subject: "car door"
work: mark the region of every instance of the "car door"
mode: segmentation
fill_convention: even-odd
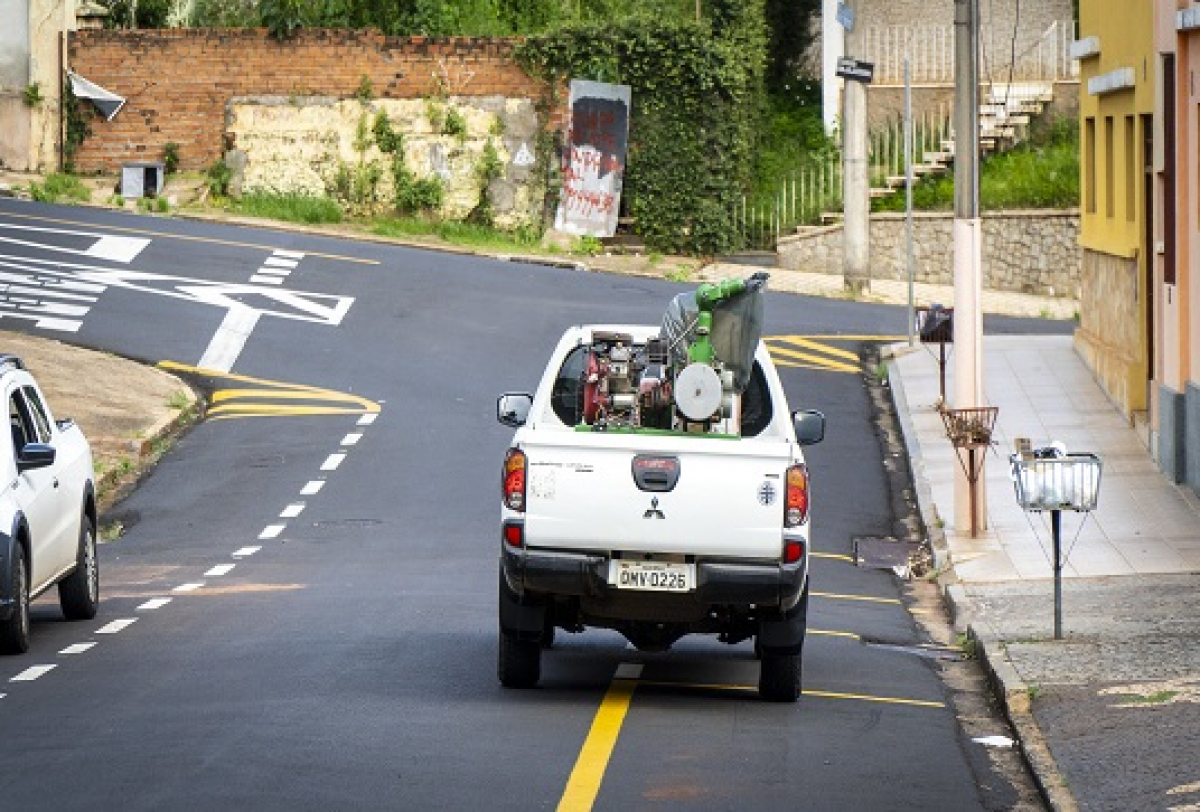
[[[41,591],[47,583],[72,564],[76,554],[75,540],[68,535],[72,517],[78,508],[66,505],[67,495],[59,480],[58,463],[52,465],[16,473],[12,488],[15,500],[25,517],[29,530],[32,555],[31,592]],[[29,443],[50,443],[52,436],[44,411],[39,414],[40,400],[31,386],[12,386],[8,392],[10,435],[14,460],[18,457],[23,446]]]

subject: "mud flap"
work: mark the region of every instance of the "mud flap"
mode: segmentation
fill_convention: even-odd
[[[793,609],[781,615],[760,620],[756,646],[764,652],[774,655],[797,655],[801,653],[805,637],[808,601],[808,589],[806,585],[800,600]]]
[[[503,571],[501,571],[499,581],[499,621],[501,630],[505,633],[525,640],[540,641],[545,631],[546,607],[544,602],[531,600],[517,595],[510,589]]]

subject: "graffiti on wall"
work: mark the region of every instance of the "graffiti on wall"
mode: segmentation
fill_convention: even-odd
[[[570,86],[570,125],[563,160],[563,188],[556,215],[555,228],[568,233],[601,237],[612,237],[616,229],[626,156],[631,93],[629,86],[572,79]]]

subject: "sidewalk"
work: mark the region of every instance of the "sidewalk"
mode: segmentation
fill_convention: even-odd
[[[986,336],[983,347],[985,398],[1000,409],[993,438],[997,445],[984,466],[988,528],[977,538],[955,531],[953,482],[958,462],[935,407],[939,392],[938,363],[928,348],[898,345],[889,364],[889,378],[905,435],[921,507],[935,553],[935,562],[958,625],[975,640],[1037,776],[1053,808],[1097,810],[1200,810],[1200,501],[1191,490],[1167,482],[1134,431],[1110,403],[1073,349],[1070,336]],[[1035,447],[1059,440],[1072,452],[1094,452],[1104,460],[1098,506],[1093,514],[1063,512],[1061,538],[1067,561],[1063,575],[1063,639],[1055,641],[1050,514],[1026,514],[1018,505],[1007,462],[1017,436],[1031,438]],[[947,365],[947,398],[953,398],[953,364]]]

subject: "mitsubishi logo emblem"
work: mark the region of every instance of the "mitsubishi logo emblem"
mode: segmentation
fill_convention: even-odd
[[[658,508],[659,501],[657,497],[653,497],[651,501],[651,508],[644,513],[643,518],[646,519],[665,519],[664,513],[660,510]]]

